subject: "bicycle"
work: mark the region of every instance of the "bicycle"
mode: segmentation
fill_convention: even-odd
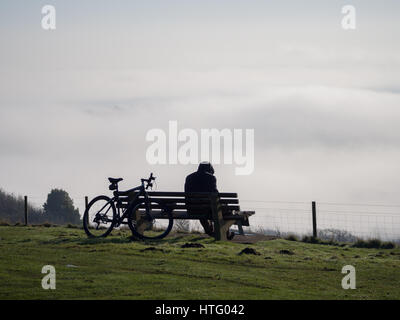
[[[122,181],[122,178],[108,178],[110,183],[109,188],[113,193],[113,198],[103,195],[98,196],[91,200],[85,211],[83,219],[83,226],[86,233],[89,237],[105,237],[109,235],[114,228],[117,228],[124,224],[128,225],[134,237],[142,240],[161,239],[165,237],[171,230],[173,225],[172,210],[170,210],[162,202],[150,199],[146,190],[154,185],[152,182],[156,179],[151,172],[149,179],[141,179],[141,185],[125,191],[118,191],[118,183]],[[122,197],[133,198],[128,203],[127,208],[122,208]],[[156,219],[160,220],[161,216],[166,223],[159,223]]]

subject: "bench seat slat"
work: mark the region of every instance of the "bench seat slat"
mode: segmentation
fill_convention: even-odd
[[[210,206],[206,204],[197,204],[195,205],[191,205],[189,206],[191,211],[204,210],[206,210],[210,208]],[[220,208],[223,212],[229,211],[240,210],[240,207],[236,205],[221,205]],[[178,209],[182,209],[186,210],[188,209],[188,205],[184,204],[170,204],[172,205],[167,205],[166,207],[174,210]],[[128,208],[128,204],[126,203],[116,205],[120,208]],[[153,204],[150,208],[155,208],[157,209],[161,207],[161,206]],[[139,208],[145,208],[144,204],[139,206]]]
[[[206,204],[200,205],[189,205],[189,206],[184,204],[180,205],[180,204],[176,205],[177,204],[166,206],[172,209],[187,209],[194,210],[209,209],[210,207],[210,206]],[[227,205],[221,205],[220,208],[224,211],[231,210],[229,211],[236,210],[240,210],[240,207],[236,205],[229,206]]]
[[[164,192],[154,191],[150,191],[148,192],[149,196],[173,197],[183,197],[187,196],[194,197],[209,197],[209,193],[199,192],[194,193],[176,192]],[[238,197],[237,193],[220,193],[218,194],[220,198],[236,198]]]
[[[185,203],[187,202],[185,198],[167,198],[153,197],[149,197],[150,200],[157,202],[162,202],[167,204],[170,203]],[[208,204],[210,203],[210,199],[206,199],[197,198],[193,199],[190,199],[190,203],[193,204]],[[238,204],[240,200],[236,199],[221,199],[220,198],[219,203],[224,204]],[[120,197],[120,201],[124,203],[128,203],[129,201],[129,197]],[[141,197],[140,197],[140,199],[145,199]]]
[[[167,203],[187,203],[187,199],[183,198],[168,198],[150,197],[149,199],[158,202],[156,201]],[[196,199],[190,199],[190,203],[193,204],[210,204],[210,199],[194,198]],[[224,204],[238,204],[240,200],[236,199],[219,199],[219,203]]]
[[[188,214],[187,211],[177,210],[172,213],[173,219],[191,220],[206,219],[212,219],[212,215],[210,214]],[[248,221],[248,217],[255,213],[253,212],[243,211],[245,212],[239,212],[236,214],[231,214],[222,216],[224,220],[231,220],[242,221],[242,225],[244,226],[248,226],[249,225]],[[168,219],[167,215],[163,214],[158,210],[159,211],[156,210],[152,211],[152,216],[157,219]],[[139,209],[139,213],[140,211],[144,216],[144,210]]]

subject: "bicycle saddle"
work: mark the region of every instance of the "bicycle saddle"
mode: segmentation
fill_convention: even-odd
[[[113,178],[109,177],[108,179],[110,183],[115,184],[123,180],[123,178]]]

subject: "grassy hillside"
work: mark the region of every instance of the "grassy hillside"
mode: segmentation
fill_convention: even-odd
[[[312,244],[283,240],[262,241],[254,244],[227,242],[218,243],[199,235],[174,235],[156,243],[130,242],[127,231],[116,231],[111,237],[100,240],[87,240],[83,230],[57,227],[15,227],[1,226],[0,231],[0,299],[396,299],[400,298],[399,282],[400,278],[400,249],[363,249]],[[41,285],[41,269],[43,265],[52,265],[57,269],[57,290],[42,290]],[[343,290],[341,286],[341,268],[348,264],[355,266],[357,273],[357,290]],[[255,249],[260,255],[237,254],[247,247]],[[181,248],[187,242],[201,244],[205,248]]]

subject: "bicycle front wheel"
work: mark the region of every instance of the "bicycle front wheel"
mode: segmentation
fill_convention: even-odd
[[[168,235],[173,226],[172,210],[168,209],[168,207],[159,202],[149,200],[147,203],[143,202],[136,205],[131,211],[128,217],[128,224],[134,237],[141,240],[152,240],[161,239]]]
[[[105,237],[110,234],[115,224],[116,213],[116,209],[112,199],[106,196],[99,196],[90,201],[83,217],[83,226],[86,233],[89,237]]]

